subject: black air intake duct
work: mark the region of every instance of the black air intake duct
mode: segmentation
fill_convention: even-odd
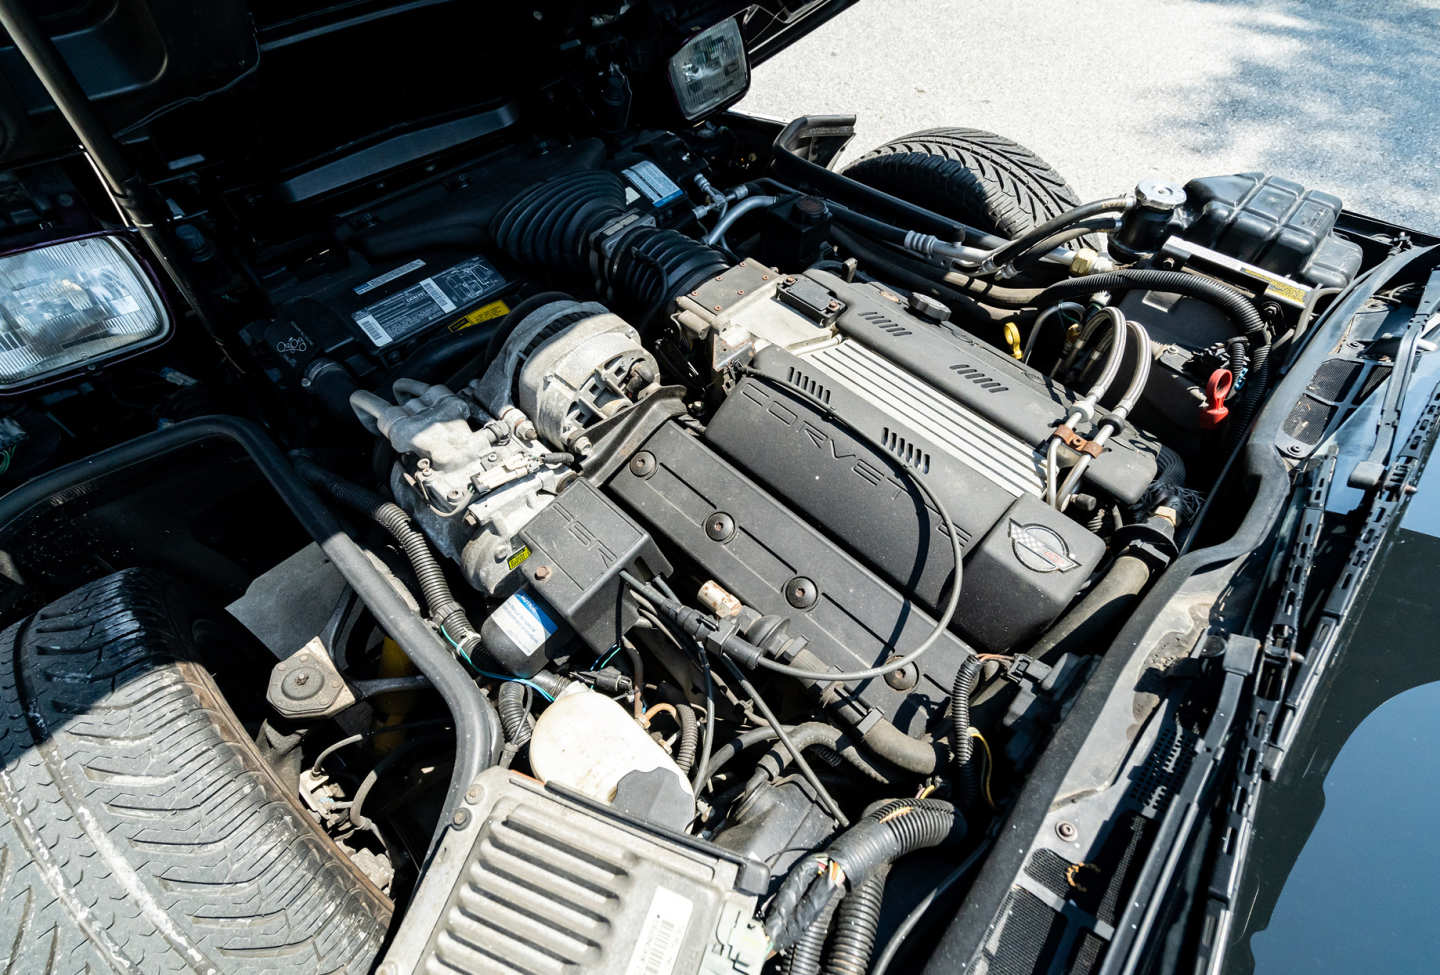
[[[636,316],[642,324],[666,312],[674,298],[707,278],[722,273],[730,264],[718,251],[676,231],[653,227],[642,214],[627,211],[623,183],[614,173],[590,170],[553,177],[526,190],[504,207],[493,220],[492,231],[496,243],[515,261],[571,273],[589,273],[606,301]]]

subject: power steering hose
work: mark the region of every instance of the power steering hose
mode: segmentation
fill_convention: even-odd
[[[456,754],[445,805],[432,845],[440,838],[474,778],[497,760],[502,746],[499,719],[495,709],[443,642],[410,607],[313,491],[296,473],[278,447],[258,425],[240,417],[219,415],[181,421],[42,474],[0,498],[0,535],[9,530],[20,517],[59,494],[90,482],[100,476],[151,461],[167,453],[209,439],[226,439],[242,449],[373,615],[377,623],[397,643],[446,702],[455,724]]]

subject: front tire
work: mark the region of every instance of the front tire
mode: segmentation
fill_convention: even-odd
[[[171,583],[151,571],[127,570],[91,583],[0,634],[6,664],[0,667],[0,958],[5,972],[160,971],[368,971],[381,946],[392,909],[387,898],[356,871],[269,770],[199,660],[197,614]]]
[[[924,130],[889,142],[869,152],[844,169],[844,173],[858,181],[984,231],[1012,239],[1079,204],[1079,199],[1064,178],[1033,151],[1003,136],[979,129],[953,127]]]

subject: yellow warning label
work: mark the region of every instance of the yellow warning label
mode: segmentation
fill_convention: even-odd
[[[507,567],[512,570],[528,559],[532,554],[528,546],[522,546],[522,548],[510,556],[507,562]]]
[[[1307,296],[1307,289],[1303,287],[1275,277],[1270,276],[1252,268],[1242,267],[1242,272],[1266,283],[1266,289],[1265,293],[1298,305],[1303,305]]]
[[[508,314],[510,310],[504,301],[497,300],[476,308],[461,318],[453,322],[447,327],[450,332],[458,332],[477,324]]]

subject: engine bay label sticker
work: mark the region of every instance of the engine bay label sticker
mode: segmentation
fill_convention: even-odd
[[[635,952],[625,970],[625,975],[672,975],[679,955],[685,943],[685,935],[694,906],[690,899],[665,887],[657,887],[637,936]]]
[[[378,349],[437,323],[457,310],[488,297],[505,284],[505,278],[483,258],[474,257],[421,280],[416,284],[357,311],[351,316],[357,325]]]
[[[528,546],[523,546],[510,556],[507,561],[507,567],[512,570],[528,559],[532,553]]]
[[[679,186],[672,180],[653,162],[646,160],[626,168],[623,173],[629,182],[654,206],[662,206],[681,196],[682,192]]]
[[[536,601],[524,592],[516,592],[502,603],[490,617],[521,653],[528,653],[540,647],[548,636],[556,631],[557,626]]]
[[[425,266],[425,260],[416,259],[369,280],[353,288],[353,292],[357,295],[362,295],[401,277],[413,271]]]
[[[510,308],[504,301],[497,300],[480,306],[448,326],[449,332],[458,332],[477,324],[509,314]]]

